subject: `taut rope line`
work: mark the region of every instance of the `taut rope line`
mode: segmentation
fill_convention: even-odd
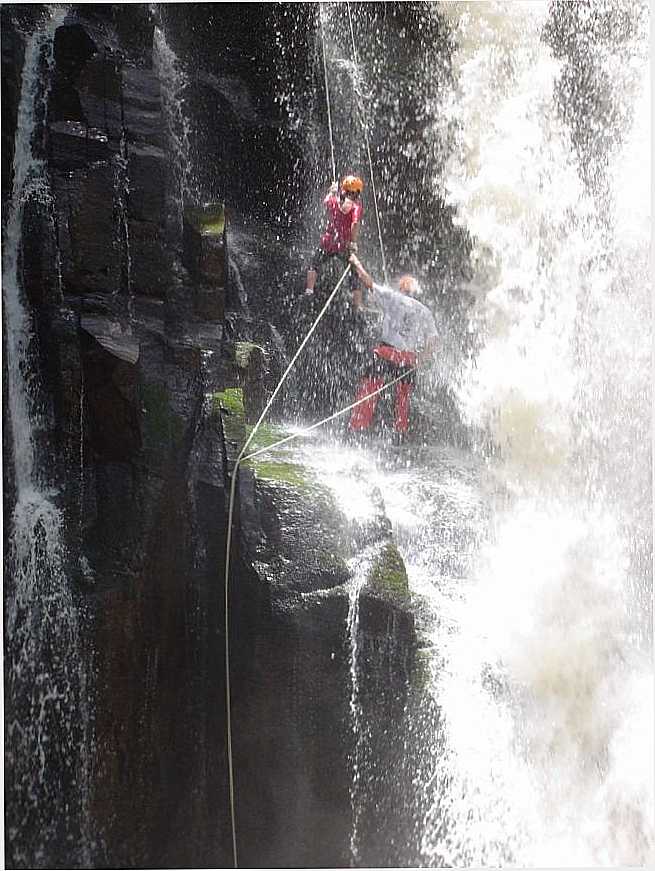
[[[321,38],[323,66],[324,74],[327,114],[331,150],[332,178],[333,182],[337,181],[336,167],[334,150],[334,146],[331,116],[331,110],[328,81],[328,77],[323,24],[322,3],[319,3],[319,18]]]
[[[265,447],[259,449],[243,458],[243,463],[266,452],[270,451],[282,445],[305,435],[367,401],[371,398],[383,392],[413,372],[417,370],[418,366],[414,366],[371,393],[316,423]]]
[[[234,508],[239,467],[241,463],[304,435],[332,420],[386,390],[418,368],[417,366],[404,372],[380,388],[324,419],[268,446],[257,450],[245,456],[247,448],[294,364],[339,289],[351,266],[347,267],[284,373],[261,415],[243,446],[236,460],[232,471],[228,512],[224,587],[225,591],[224,610],[226,706],[226,732],[231,828],[234,867],[239,868],[236,835],[234,775],[232,744],[229,627],[229,581],[231,562],[231,548]]]
[[[351,268],[349,263],[286,369],[250,434],[244,443],[233,467],[228,514],[228,523],[226,543],[225,578],[225,596],[224,611],[226,694],[226,729],[231,827],[234,867],[238,869],[238,860],[236,836],[233,759],[232,746],[229,631],[229,577],[233,514],[238,468],[247,449],[298,357],[324,315]]]
[[[231,830],[234,868],[238,868],[233,755],[232,742],[229,625],[229,583],[233,520],[238,472],[246,451],[297,359],[336,295],[351,267],[348,265],[283,374],[260,416],[240,450],[232,470],[228,512],[224,588],[225,592],[224,607],[226,717],[226,733]],[[392,386],[417,368],[413,367],[375,391],[315,424],[264,448],[245,456],[246,461],[312,431],[359,405]],[[337,180],[325,44],[323,27],[322,4],[318,3],[328,124],[330,140],[333,182]],[[368,157],[384,279],[388,283],[380,220],[367,126],[361,117]],[[349,1],[347,5],[354,61],[358,63]]]
[[[388,279],[386,265],[386,260],[384,250],[376,189],[375,184],[370,146],[367,125],[364,120],[364,115],[360,108],[360,112],[366,147],[369,165],[369,169],[377,226],[383,272],[385,284],[388,284]],[[350,2],[346,2],[347,7],[352,47],[353,59],[356,66],[359,66],[350,7]]]

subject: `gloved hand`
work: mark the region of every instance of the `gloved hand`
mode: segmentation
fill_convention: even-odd
[[[331,185],[329,189],[329,193],[332,194],[336,194],[338,191],[338,184],[335,180]]]
[[[348,251],[351,253],[357,253],[358,249],[358,244],[354,241],[352,241],[348,243]]]

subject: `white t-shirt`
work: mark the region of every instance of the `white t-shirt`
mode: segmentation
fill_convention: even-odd
[[[372,303],[382,309],[382,321],[379,331],[379,341],[402,351],[417,351],[424,347],[428,339],[437,335],[435,320],[429,309],[422,303],[410,296],[386,286],[373,284],[373,296]]]

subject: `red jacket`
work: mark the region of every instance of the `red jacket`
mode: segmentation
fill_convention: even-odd
[[[331,254],[344,252],[351,240],[352,226],[360,220],[363,209],[361,202],[355,202],[350,212],[346,214],[340,211],[338,198],[333,194],[328,194],[324,201],[329,217],[327,228],[320,240],[320,244],[324,251]]]

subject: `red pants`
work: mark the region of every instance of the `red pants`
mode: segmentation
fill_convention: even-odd
[[[416,362],[416,353],[408,351],[400,351],[388,345],[380,345],[373,349],[375,360],[375,372],[368,374],[360,381],[355,401],[363,399],[383,387],[387,380],[391,380],[399,375],[404,367],[413,367]],[[409,380],[400,380],[395,385],[394,420],[394,432],[407,432],[409,424],[410,399],[414,384]],[[381,394],[376,394],[352,409],[349,425],[350,431],[360,431],[368,429],[373,420],[378,399]],[[380,365],[383,360],[386,364],[386,374]]]

